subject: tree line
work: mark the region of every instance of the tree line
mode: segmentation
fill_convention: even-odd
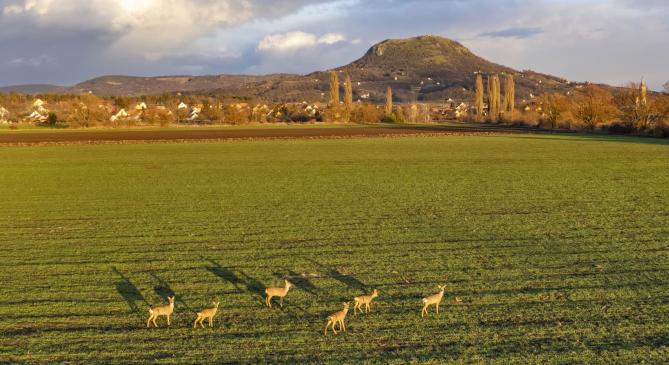
[[[15,93],[0,95],[0,120],[15,125],[22,122],[36,123],[40,125],[80,128],[91,127],[118,127],[138,125],[209,124],[232,124],[296,122],[359,123],[428,123],[443,117],[435,113],[435,104],[413,103],[396,105],[391,87],[386,89],[385,106],[353,101],[353,83],[349,75],[345,73],[343,83],[339,80],[341,71],[330,71],[329,103],[267,103],[258,101],[197,95],[168,94],[136,97],[102,97],[91,94],[71,95],[52,94],[35,96]],[[644,82],[613,88],[589,84],[577,85],[566,93],[548,92],[518,104],[513,74],[485,76],[478,72],[474,82],[473,100],[465,101],[459,106],[458,117],[463,121],[521,125],[551,129],[594,130],[662,136],[669,136],[669,95],[649,92]],[[37,100],[44,101],[44,106],[35,106]]]

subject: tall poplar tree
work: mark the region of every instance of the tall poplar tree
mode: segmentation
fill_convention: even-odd
[[[475,84],[476,94],[475,106],[476,108],[476,117],[478,121],[482,121],[483,117],[484,109],[484,99],[483,80],[482,76],[479,72],[476,77],[476,86]]]
[[[339,107],[340,103],[339,86],[339,79],[337,74],[336,71],[331,71],[330,74],[330,106],[335,107]]]
[[[392,87],[388,86],[386,94],[386,99],[385,112],[387,116],[391,115],[393,111],[393,98]]]

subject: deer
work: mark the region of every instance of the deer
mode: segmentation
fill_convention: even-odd
[[[360,310],[361,314],[363,311],[362,307],[364,304],[365,308],[364,313],[368,313],[371,309],[370,310],[370,305],[373,300],[374,299],[379,296],[379,291],[375,288],[370,295],[364,295],[358,296],[354,298],[354,315],[357,315],[357,310]]]
[[[213,318],[217,313],[220,303],[221,302],[216,301],[212,303],[214,308],[208,308],[201,311],[197,313],[197,317],[192,327],[196,329],[198,322],[202,328],[206,328],[204,327],[203,322],[208,319],[210,327],[213,327]]]
[[[335,327],[338,323],[340,327],[340,331],[346,331],[346,327],[344,321],[350,306],[350,302],[345,302],[343,309],[339,311],[334,313],[328,317],[324,332],[324,336],[327,336],[328,327],[332,326],[331,327],[334,334],[337,335],[337,332]]]
[[[265,302],[268,307],[272,309],[271,301],[273,297],[280,297],[280,306],[282,307],[284,297],[288,294],[288,292],[293,285],[292,283],[287,280],[284,280],[286,285],[282,288],[265,288],[266,297]]]
[[[445,289],[445,285],[439,285],[440,292],[429,296],[422,299],[423,307],[421,313],[421,317],[428,313],[428,307],[431,305],[435,305],[437,315],[439,312],[439,306],[441,301],[442,301]]]
[[[170,317],[174,310],[174,302],[175,296],[167,297],[169,304],[167,305],[153,307],[149,309],[149,317],[147,321],[147,327],[150,327],[150,323],[153,323],[154,326],[157,327],[156,320],[159,316],[167,316],[167,325],[170,326]]]

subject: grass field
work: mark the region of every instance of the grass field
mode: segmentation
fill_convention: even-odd
[[[509,135],[490,136],[222,142],[208,143],[0,147],[0,248],[0,362],[27,363],[61,362],[82,363],[442,363],[449,362],[520,363],[663,363],[669,358],[669,143],[633,138],[566,136]],[[324,338],[322,332],[326,316],[341,308],[342,302],[374,288],[382,291],[370,314],[347,317],[348,333]],[[171,292],[178,296],[172,328],[145,328],[149,305],[162,304]],[[261,296],[264,287],[281,285],[283,276],[290,275],[298,288],[288,295],[283,308],[264,309]],[[191,330],[194,313],[218,298],[223,304],[214,329]],[[420,319],[421,298],[445,283],[447,287],[441,314]]]

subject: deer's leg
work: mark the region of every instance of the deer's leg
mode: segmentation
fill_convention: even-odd
[[[167,315],[167,325],[170,326],[171,325],[170,320],[170,315]]]
[[[436,306],[436,314],[439,314],[439,303],[437,303]]]
[[[147,328],[150,327],[150,322],[151,324],[150,320],[151,321],[153,316],[151,315],[150,315],[147,321]]]
[[[283,301],[284,297],[282,297],[284,296],[280,297],[280,307],[284,306],[283,305]]]

